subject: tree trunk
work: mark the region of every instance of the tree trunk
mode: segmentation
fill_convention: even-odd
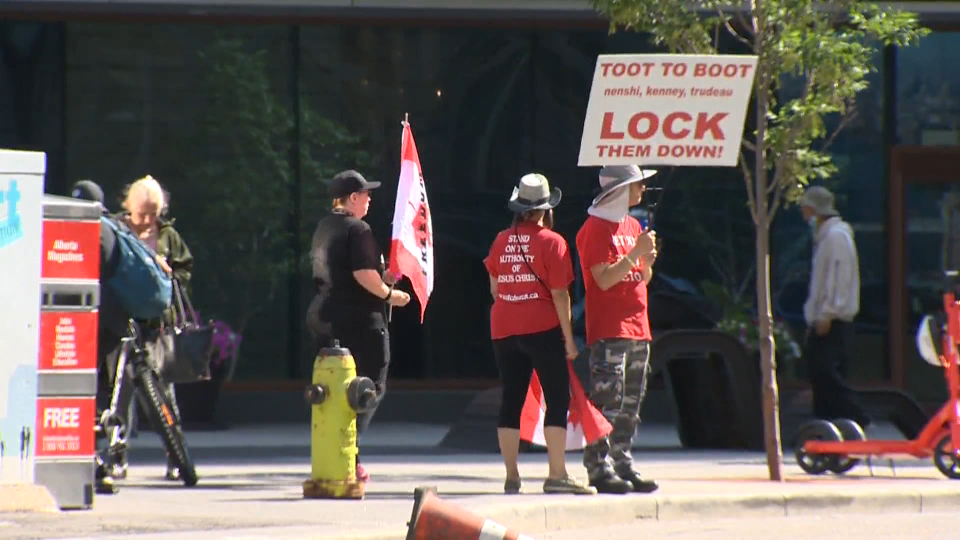
[[[757,128],[755,174],[756,232],[756,292],[759,329],[759,347],[761,358],[763,412],[765,447],[770,480],[775,481],[782,481],[782,454],[779,423],[779,400],[776,373],[775,346],[772,330],[772,314],[770,298],[769,239],[770,217],[768,207],[769,201],[767,191],[768,177],[766,168],[764,137],[766,125],[768,86],[766,82],[766,73],[760,73],[757,96]]]
[[[779,395],[776,374],[775,342],[773,337],[769,279],[769,220],[764,216],[756,230],[757,284],[757,307],[759,327],[759,347],[761,360],[763,409],[765,448],[770,479],[774,481],[782,481],[782,456],[779,415]]]

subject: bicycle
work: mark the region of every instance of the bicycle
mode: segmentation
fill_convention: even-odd
[[[135,394],[150,424],[160,437],[169,458],[174,466],[179,469],[181,481],[188,487],[196,485],[198,478],[184,438],[178,412],[168,396],[162,389],[160,376],[149,357],[139,325],[131,319],[128,323],[128,335],[121,342],[110,405],[101,415],[96,429],[107,436],[108,445],[104,453],[103,466],[108,470],[119,461],[128,448],[129,425],[126,417]]]

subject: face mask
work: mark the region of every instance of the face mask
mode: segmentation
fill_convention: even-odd
[[[815,234],[817,229],[817,218],[816,216],[812,216],[807,220],[810,230],[811,234]]]

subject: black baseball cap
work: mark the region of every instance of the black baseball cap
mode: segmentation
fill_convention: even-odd
[[[71,189],[71,196],[74,198],[97,202],[102,204],[104,200],[104,194],[102,188],[94,182],[90,180],[82,180],[75,183]]]
[[[339,173],[333,177],[329,184],[329,194],[334,198],[343,198],[355,193],[372,190],[380,187],[381,183],[368,181],[358,172],[354,170],[346,170]]]

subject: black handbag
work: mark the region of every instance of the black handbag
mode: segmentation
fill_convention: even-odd
[[[162,380],[171,383],[188,383],[211,379],[210,362],[215,328],[212,324],[200,322],[187,295],[176,279],[173,283],[174,293],[174,318],[172,325],[164,324],[156,347],[162,351],[158,358],[158,371]]]

